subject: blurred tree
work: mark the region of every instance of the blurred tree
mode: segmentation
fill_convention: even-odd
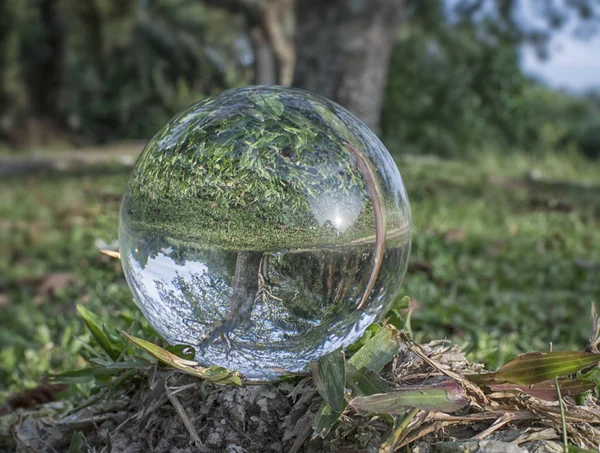
[[[204,4],[218,8],[223,8],[232,13],[240,15],[244,18],[249,39],[251,43],[254,63],[254,83],[262,85],[277,84],[289,86],[292,82],[295,63],[294,27],[294,0],[204,0]]]
[[[16,2],[0,1],[0,139],[16,145],[31,145],[45,140],[35,137],[52,135],[57,138],[55,131],[68,129],[79,142],[95,142],[121,138],[147,138],[175,113],[196,100],[230,87],[248,83],[249,69],[241,56],[246,51],[240,47],[241,22],[220,11],[209,10],[198,0],[91,0],[83,2],[74,0],[21,0]]]
[[[4,1],[0,5],[0,139],[17,143],[35,136],[30,126],[49,124],[67,129],[84,143],[123,138],[147,138],[178,110],[207,95],[247,83],[292,85],[319,93],[349,108],[377,132],[382,104],[384,108],[384,136],[391,141],[450,154],[464,146],[492,139],[506,146],[528,146],[536,140],[549,144],[570,140],[589,150],[594,142],[594,122],[562,122],[574,129],[552,137],[539,120],[553,95],[543,94],[519,72],[519,45],[532,44],[543,54],[554,29],[570,26],[580,35],[589,34],[599,22],[600,4],[597,0],[328,0],[50,0]],[[566,109],[568,101],[556,101]]]
[[[512,146],[521,138],[527,114],[522,108],[521,97],[527,85],[527,79],[521,74],[517,47],[504,41],[479,39],[480,27],[474,22],[450,23],[442,20],[445,14],[443,4],[439,1],[437,10],[430,6],[426,11],[411,10],[414,18],[402,28],[398,43],[393,51],[383,113],[383,125],[386,141],[393,146],[415,149],[419,151],[446,155],[455,154],[463,148],[481,144],[486,141],[495,141],[504,146]]]
[[[8,140],[13,136],[12,132],[24,115],[28,104],[26,88],[23,82],[23,65],[20,56],[20,49],[26,16],[26,10],[24,2],[15,2],[1,1],[0,6],[0,139]]]
[[[532,28],[523,18],[522,10],[526,2],[497,0],[477,1],[456,1],[452,10],[442,1],[408,2],[405,11],[405,21],[400,29],[398,42],[392,54],[382,119],[384,138],[390,147],[410,152],[422,152],[446,155],[461,155],[470,150],[478,150],[489,144],[504,149],[518,147],[533,152],[564,147],[576,141],[575,129],[582,129],[576,124],[591,113],[585,101],[544,88],[521,73],[519,53],[521,43],[528,42],[535,44],[542,53],[555,25],[543,11],[536,16],[537,28]],[[580,25],[589,20],[589,25],[598,19],[598,10],[589,17],[581,20]],[[569,17],[570,10],[565,6],[561,13]]]
[[[245,72],[239,61],[234,41],[237,35],[236,24],[223,14],[207,10],[201,2],[182,0],[156,0],[144,2],[137,0],[98,0],[82,2],[75,0],[64,0],[69,31],[69,74],[66,111],[72,127],[85,137],[107,140],[120,137],[145,138],[151,135],[175,113],[195,101],[243,81]],[[219,32],[208,32],[211,27]]]

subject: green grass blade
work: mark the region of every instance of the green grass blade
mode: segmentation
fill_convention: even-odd
[[[103,380],[107,379],[116,374],[116,372],[110,370],[94,368],[83,368],[85,369],[73,370],[51,375],[49,375],[49,379],[53,382],[68,384],[82,384],[91,382],[97,379]]]
[[[117,362],[95,358],[90,359],[89,362],[98,365],[103,368],[108,370],[117,369],[136,369],[143,368],[147,367],[150,363],[145,357],[135,357],[129,359],[117,361]]]
[[[313,438],[319,437],[325,438],[329,433],[341,415],[342,411],[335,411],[324,401],[323,401],[317,412],[316,417],[313,424],[314,434]]]
[[[81,450],[83,443],[83,433],[78,431],[73,434],[70,444],[69,448],[68,453],[79,453]]]
[[[390,391],[389,384],[377,374],[370,370],[366,369],[357,370],[352,364],[346,364],[346,385],[352,390],[355,395],[364,396],[380,393],[385,393]]]
[[[358,350],[347,362],[358,370],[365,369],[373,371],[375,373],[379,373],[383,367],[393,359],[394,355],[398,352],[400,345],[400,341],[397,335],[397,331],[391,328],[387,327],[382,329],[375,335],[367,340],[363,347]]]
[[[161,362],[186,373],[221,385],[242,385],[241,377],[236,373],[220,367],[203,368],[197,362],[181,358],[163,348],[145,340],[131,336],[125,332],[121,332],[125,337],[136,346],[154,357]]]
[[[408,408],[415,408],[428,411],[432,410],[444,412],[453,412],[465,406],[469,401],[460,385],[451,379],[443,382],[430,385],[413,386],[387,393],[356,397],[348,403],[355,409],[374,413],[397,414],[404,414]]]
[[[340,348],[322,357],[316,362],[311,362],[310,367],[315,384],[319,393],[327,404],[336,412],[341,411],[344,403],[344,393],[346,382],[345,360],[344,353]]]
[[[408,317],[403,314],[403,310],[408,310],[410,307],[410,299],[407,295],[401,298],[399,296],[393,303],[386,315],[387,324],[393,325],[396,329],[401,330],[406,329],[408,321]]]
[[[106,332],[111,328],[106,326],[99,317],[81,305],[77,305],[77,311],[84,321],[84,322],[96,340],[109,356],[111,359],[116,360],[122,352],[114,346]]]

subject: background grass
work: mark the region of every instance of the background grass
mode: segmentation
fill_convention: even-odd
[[[402,290],[414,300],[413,330],[418,341],[448,337],[466,348],[472,360],[483,361],[493,369],[519,352],[548,349],[551,342],[556,350],[582,349],[586,343],[589,327],[589,305],[600,298],[600,164],[569,153],[529,159],[518,153],[502,153],[490,149],[465,160],[442,160],[428,156],[396,158],[410,197],[414,227],[412,262]],[[47,374],[84,366],[78,353],[91,340],[77,314],[74,305],[82,303],[109,323],[124,329],[137,313],[117,260],[101,255],[97,249],[116,242],[120,198],[128,177],[128,169],[105,167],[91,174],[50,174],[0,180],[0,403],[10,394],[35,385]]]

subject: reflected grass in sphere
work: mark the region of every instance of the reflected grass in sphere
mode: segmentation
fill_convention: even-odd
[[[158,332],[170,343],[192,345],[201,364],[222,366],[239,371],[250,379],[274,379],[285,372],[306,371],[308,362],[357,340],[369,325],[380,320],[397,295],[406,268],[410,246],[410,213],[408,201],[397,167],[379,139],[351,113],[327,99],[299,90],[276,87],[249,87],[229,91],[196,104],[178,114],[153,137],[137,161],[127,185],[120,213],[120,248],[126,279],[142,312]]]

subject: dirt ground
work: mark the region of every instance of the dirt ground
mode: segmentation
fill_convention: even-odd
[[[293,453],[297,452],[374,453],[397,451],[428,452],[524,452],[549,453],[562,451],[560,423],[554,416],[558,406],[531,397],[519,396],[510,400],[500,400],[489,407],[471,406],[452,414],[421,411],[408,426],[397,450],[383,446],[392,431],[384,417],[361,415],[348,409],[328,436],[324,440],[313,435],[313,421],[321,400],[310,378],[298,378],[294,381],[238,387],[214,385],[166,368],[152,368],[139,373],[125,385],[75,411],[67,401],[50,402],[34,410],[22,410],[0,417],[0,450],[27,452],[83,451],[87,452],[234,453]],[[441,368],[434,370],[408,350],[403,350],[383,372],[384,378],[394,384],[409,383],[439,374],[439,370],[460,373],[482,369],[477,365],[469,364],[461,351],[445,342],[436,342],[425,346],[424,351]],[[600,444],[600,410],[590,395],[585,407],[575,405],[567,398],[567,414],[574,422],[567,425],[571,442]],[[589,413],[597,423],[584,420],[584,413]],[[404,447],[410,441],[411,450]]]

